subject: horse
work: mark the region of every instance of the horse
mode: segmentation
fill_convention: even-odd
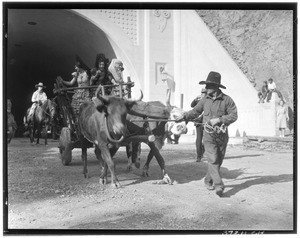
[[[12,104],[10,99],[8,99],[7,102],[7,143],[9,144],[11,140],[14,136],[15,132],[17,128],[17,125],[15,121],[14,116],[11,112],[11,110]]]
[[[44,128],[45,142],[45,146],[47,146],[48,145],[47,140],[47,133],[49,126],[53,126],[55,115],[56,117],[56,106],[57,106],[54,100],[47,99],[46,101],[36,107],[32,117],[31,121],[28,122],[29,127],[28,125],[30,140],[31,144],[35,143],[34,142],[34,138],[36,130],[37,132],[37,139],[36,144],[39,144],[39,140],[41,133],[41,129]],[[26,118],[30,110],[30,107],[27,111]]]

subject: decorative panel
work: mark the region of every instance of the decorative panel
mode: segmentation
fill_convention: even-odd
[[[137,23],[138,19],[137,10],[125,10],[127,9],[121,10],[114,10],[104,9],[99,11],[108,19],[109,20],[110,20],[116,24],[123,29],[124,33],[127,34],[134,44],[137,45],[138,41],[138,36],[137,31],[138,33],[138,27]]]

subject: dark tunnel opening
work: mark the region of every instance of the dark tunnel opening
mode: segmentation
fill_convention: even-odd
[[[12,111],[18,126],[16,136],[22,136],[23,118],[27,110],[31,105],[31,97],[35,90],[35,85],[42,81],[46,87],[45,91],[49,99],[53,97],[53,87],[56,77],[59,76],[66,80],[71,80],[71,74],[74,70],[75,56],[78,54],[88,67],[93,68],[97,53],[104,53],[107,58],[111,59],[116,57],[111,45],[107,37],[104,32],[92,23],[80,16],[70,10],[54,9],[8,9],[7,18],[7,31],[8,37],[5,43],[6,49],[6,72],[4,69],[4,78],[6,85],[5,91],[7,99],[12,100]]]

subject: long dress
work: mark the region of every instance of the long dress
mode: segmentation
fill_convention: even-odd
[[[285,129],[287,126],[287,110],[285,106],[278,106],[277,111],[277,127],[280,128]]]
[[[89,89],[76,89],[75,91],[74,89],[74,94],[72,98],[72,102],[71,104],[76,115],[80,114],[79,113],[79,108],[82,103],[86,102],[91,101],[91,98]],[[89,85],[89,78],[86,72],[85,71],[78,74],[77,79],[78,87],[90,86]]]

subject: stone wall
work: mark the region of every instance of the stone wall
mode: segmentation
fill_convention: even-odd
[[[272,10],[197,10],[197,12],[213,33],[257,90],[261,88],[263,81],[272,77],[277,85],[277,88],[281,91],[289,106],[293,106],[293,15],[292,11]]]

